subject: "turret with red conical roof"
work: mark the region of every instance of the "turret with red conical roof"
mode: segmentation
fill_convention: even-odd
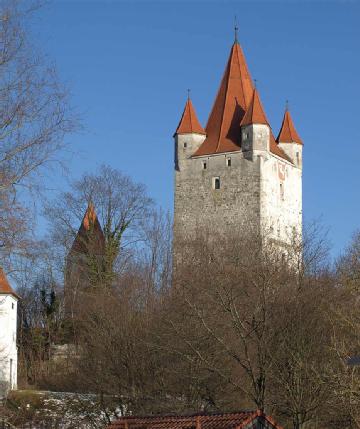
[[[303,143],[294,125],[289,109],[287,104],[285,111],[280,131],[278,136],[276,140],[280,148],[284,151],[294,164],[298,167],[302,167],[302,149]]]
[[[203,142],[206,136],[206,133],[199,121],[188,91],[188,96],[182,116],[174,135],[175,139],[176,148],[175,150],[176,156],[175,163],[178,170],[178,163],[183,159],[189,158],[199,147]]]
[[[193,104],[189,96],[188,96],[183,113],[178,126],[176,130],[175,135],[186,134],[195,134],[206,135],[205,131],[201,125],[196,114]]]
[[[242,148],[243,152],[264,151],[269,151],[270,143],[270,134],[271,130],[256,88],[255,88],[250,102],[240,124],[242,133]]]

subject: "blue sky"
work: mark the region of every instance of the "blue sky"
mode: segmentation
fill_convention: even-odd
[[[252,76],[257,79],[259,92],[275,133],[280,128],[285,102],[289,98],[291,112],[298,131],[304,142],[303,204],[305,220],[321,219],[330,230],[329,237],[334,247],[333,254],[337,254],[348,242],[353,231],[360,226],[360,107],[360,45],[360,2],[356,1],[181,1],[142,2],[136,1],[52,1],[37,14],[34,36],[41,48],[57,65],[61,79],[70,87],[74,107],[81,113],[85,130],[67,139],[74,154],[69,162],[70,176],[75,178],[103,163],[112,165],[147,186],[149,194],[167,210],[173,208],[173,133],[181,115],[189,87],[200,120],[204,126],[214,98],[233,42],[233,20],[237,14],[240,41]],[[49,179],[48,185],[56,191],[66,187],[66,179],[59,174]]]

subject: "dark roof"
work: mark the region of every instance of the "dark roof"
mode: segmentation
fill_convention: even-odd
[[[249,429],[255,427],[253,423],[262,422],[267,422],[268,428],[281,429],[270,417],[259,411],[242,411],[230,413],[207,414],[179,415],[154,416],[136,417],[123,417],[110,424],[109,429],[113,429],[117,428],[124,429]]]

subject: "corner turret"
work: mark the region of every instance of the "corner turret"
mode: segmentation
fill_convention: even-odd
[[[279,146],[286,154],[290,159],[295,166],[302,169],[302,151],[303,143],[296,130],[291,117],[291,116],[287,106],[286,108],[284,116],[279,134],[277,138],[277,142]]]
[[[206,137],[206,133],[198,119],[190,97],[188,97],[181,119],[174,135],[175,141],[175,166],[178,171],[179,167],[179,161],[191,157],[198,149],[204,141]]]
[[[242,151],[254,153],[254,151],[269,152],[270,150],[270,138],[271,130],[257,91],[255,87],[251,101],[240,124],[241,130],[241,141]]]

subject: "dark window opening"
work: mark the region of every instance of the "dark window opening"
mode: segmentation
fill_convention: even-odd
[[[187,142],[184,142],[183,147],[186,148],[187,148]]]
[[[227,161],[227,166],[230,167],[231,167],[231,158],[228,158]]]
[[[220,189],[220,178],[216,177],[218,178],[214,178],[214,189],[216,190]]]
[[[205,162],[203,162],[203,169],[207,169],[207,163]]]

